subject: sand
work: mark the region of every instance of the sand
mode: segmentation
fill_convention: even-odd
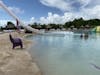
[[[31,41],[27,40],[24,38],[22,37],[26,34],[19,34],[15,32],[13,32],[11,33],[13,37],[20,37],[23,41],[24,45],[24,49],[20,49],[20,47],[17,47],[17,48],[13,50],[12,47],[12,45],[9,39],[9,33],[6,33],[0,34],[0,75],[41,75],[41,73],[36,63],[33,61],[34,59],[33,60],[31,56],[28,52],[28,48],[29,49],[32,43]]]

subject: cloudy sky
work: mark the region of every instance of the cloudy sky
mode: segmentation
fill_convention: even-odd
[[[48,24],[49,23],[62,23],[62,24],[66,22],[67,21],[74,20],[72,19],[83,17],[84,19],[88,19],[99,18],[100,20],[100,0],[2,0],[4,3],[5,4],[7,5],[9,9],[13,11],[21,20],[25,22],[30,23],[36,22],[44,24],[44,23]],[[10,16],[0,7],[0,25],[2,25],[6,24],[7,21],[14,21],[14,19]]]

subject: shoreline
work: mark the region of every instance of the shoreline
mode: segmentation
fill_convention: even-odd
[[[41,72],[39,68],[29,52],[28,53],[28,49],[30,49],[30,48],[32,44],[32,43],[31,41],[26,39],[25,36],[27,36],[27,34],[22,34],[24,33],[19,34],[15,32],[11,32],[12,36],[15,37],[20,37],[23,41],[24,49],[20,49],[19,47],[15,47],[17,48],[13,50],[12,47],[12,45],[9,39],[9,33],[6,33],[0,34],[0,42],[1,40],[0,45],[0,75],[41,75]]]
[[[36,62],[34,61],[34,57],[32,57],[32,56],[28,51],[28,49],[29,51],[31,47],[34,42],[30,40],[29,41],[26,37],[28,36],[35,35],[37,34],[29,33],[24,33],[23,39],[24,38],[26,40],[31,42],[31,43],[27,49],[27,53],[28,52],[31,58],[33,63],[35,64],[33,65],[36,65],[37,70],[37,74],[35,75],[43,75],[40,69],[40,68]]]

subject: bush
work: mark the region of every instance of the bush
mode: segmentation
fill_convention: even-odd
[[[26,33],[31,33],[33,32],[26,29],[25,32]]]

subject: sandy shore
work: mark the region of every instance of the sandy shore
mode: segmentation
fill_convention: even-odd
[[[40,71],[35,62],[33,62],[33,59],[32,59],[30,54],[27,52],[29,51],[27,51],[32,43],[31,41],[27,40],[24,38],[21,37],[25,36],[23,35],[25,34],[19,34],[14,32],[10,34],[14,35],[12,36],[15,37],[19,37],[23,38],[22,39],[24,44],[24,49],[20,49],[19,47],[13,50],[12,47],[12,45],[9,39],[9,33],[6,33],[0,34],[0,75],[41,75]]]

